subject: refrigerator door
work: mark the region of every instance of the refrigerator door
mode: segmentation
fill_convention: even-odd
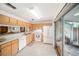
[[[52,31],[52,26],[44,26],[43,29],[43,43],[48,43],[53,44],[53,31],[52,33],[53,29]]]

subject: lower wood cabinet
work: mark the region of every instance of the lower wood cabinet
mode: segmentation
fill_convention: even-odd
[[[32,33],[28,35],[26,40],[27,44],[27,45],[31,43],[32,43],[32,42],[34,39],[34,33]]]
[[[2,45],[1,46],[1,55],[4,56],[10,56],[11,54],[11,42],[7,42],[9,43],[6,43]]]
[[[13,40],[12,43],[12,55],[15,55],[18,51],[18,40]]]
[[[0,55],[3,56],[8,56],[15,55],[18,51],[18,40],[17,39],[12,41],[11,41],[4,44],[0,45]]]

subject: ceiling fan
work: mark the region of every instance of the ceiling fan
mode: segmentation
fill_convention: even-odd
[[[5,3],[6,5],[13,9],[16,9],[16,7],[9,3]]]

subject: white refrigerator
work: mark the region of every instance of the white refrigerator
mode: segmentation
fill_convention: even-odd
[[[48,43],[53,44],[53,31],[52,26],[44,26],[43,29],[43,43]]]

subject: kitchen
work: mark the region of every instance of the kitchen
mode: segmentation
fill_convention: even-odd
[[[0,54],[1,56],[11,56],[11,55],[15,55],[24,48],[28,45],[35,41],[34,40],[36,40],[37,39],[38,42],[40,40],[41,42],[42,40],[40,40],[42,38],[42,36],[39,38],[39,40],[38,40],[38,38],[35,39],[34,32],[32,31],[33,29],[40,29],[40,26],[37,26],[36,27],[34,26],[34,28],[33,28],[33,24],[17,20],[15,18],[13,18],[3,15],[0,14],[0,20],[2,21],[0,23],[1,25],[0,25]],[[38,30],[36,32],[39,32],[36,34],[36,36],[38,35],[38,36],[43,33],[42,32],[40,32],[40,30]],[[51,25],[50,23],[49,25]],[[4,21],[4,20],[6,20]],[[41,26],[41,27],[43,27]],[[13,21],[14,20],[14,21]],[[46,24],[45,24],[46,25]]]
[[[18,50],[20,50],[23,49],[26,45],[30,44],[31,42],[35,41],[33,40],[33,36],[34,35],[33,32],[31,31],[32,29],[31,28],[29,29],[29,27],[32,27],[30,23],[27,23],[22,21],[18,21],[18,20],[16,20],[15,18],[12,18],[4,15],[0,15],[0,23],[1,25],[0,25],[0,55],[4,55],[5,57],[6,55],[15,55],[18,52]],[[26,40],[26,38],[28,39]],[[6,20],[4,21],[4,20]],[[27,28],[25,29],[25,28]],[[26,26],[26,27],[25,26]],[[26,30],[26,31],[25,31]],[[27,41],[27,42],[26,41]],[[7,52],[8,51],[8,52]]]
[[[47,36],[46,34],[48,34],[49,30],[48,29],[51,28],[50,29],[50,34],[52,30],[51,29],[52,29],[52,25],[51,21],[47,20],[45,24],[44,22],[45,22],[44,20],[42,24],[42,21],[40,25],[40,23],[34,24],[25,20],[24,20],[21,18],[14,16],[14,15],[2,10],[0,10],[0,56],[14,56],[20,52],[24,50],[23,49],[27,48],[27,47],[31,45],[29,44],[33,44],[35,41],[40,43],[41,41],[43,43],[52,45],[52,39],[49,40],[44,37],[48,37]],[[8,6],[5,4],[9,4],[8,5],[10,4],[8,3],[4,4],[0,4],[0,8],[4,8],[2,7],[1,6],[1,5],[5,5],[8,9]],[[47,29],[47,30],[45,30],[46,28],[44,28],[42,27],[45,26],[50,27],[48,28]],[[38,49],[39,48],[35,49],[38,50]],[[51,54],[50,55],[52,55],[52,51]],[[11,9],[14,10],[16,9]],[[44,48],[47,49],[49,48]],[[28,54],[27,51],[26,53]],[[49,55],[48,53],[46,54]],[[44,32],[48,32],[46,33]],[[37,55],[39,55],[38,53]],[[51,39],[51,36],[50,37]]]
[[[0,56],[28,56],[26,55],[33,56],[55,56],[57,55],[55,50],[54,47],[54,27],[53,25],[55,24],[52,24],[52,21],[58,14],[62,9],[64,7],[65,3],[58,3],[54,4],[52,3],[48,4],[50,3],[44,4],[40,3],[36,4],[37,3],[33,4],[29,3],[30,4],[26,3],[22,4],[23,3],[1,3],[0,6]],[[55,7],[57,8],[54,8]]]

